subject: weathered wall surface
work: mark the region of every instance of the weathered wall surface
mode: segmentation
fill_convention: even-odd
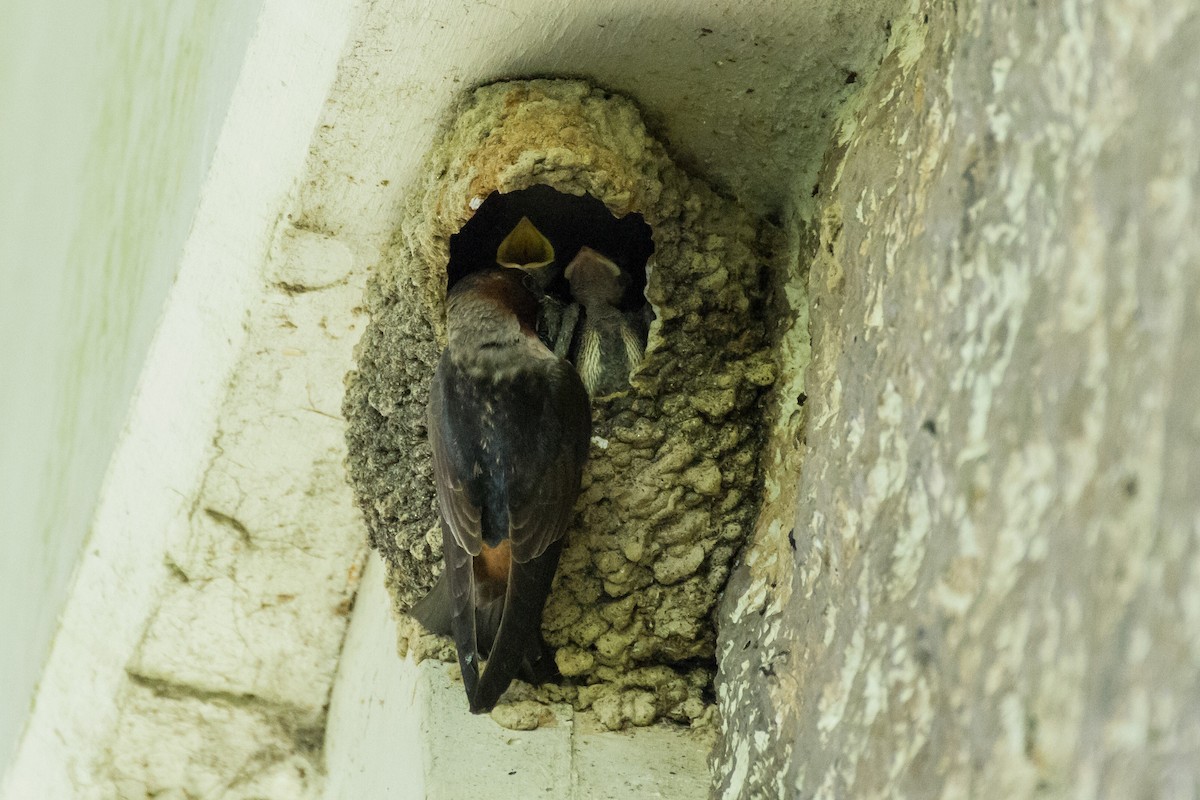
[[[918,3],[892,26],[892,52],[849,112],[814,199],[812,186],[797,187],[797,214],[813,213],[811,233],[797,245],[799,269],[809,264],[812,342],[803,463],[767,513],[724,602],[718,695],[726,732],[717,754],[722,797],[1038,796],[1185,797],[1200,792],[1200,340],[1200,15],[1194,2],[1069,2],[1041,4]]]
[[[329,311],[351,307],[361,295],[365,276],[362,262],[376,253],[370,242],[289,225],[279,230],[261,275],[269,288],[245,318],[247,336],[213,432],[213,450],[185,522],[172,532],[164,558],[169,570],[139,644],[125,668],[128,678],[118,700],[119,716],[105,755],[110,790],[123,800],[142,800],[178,790],[190,796],[309,798],[321,792],[321,749],[330,690],[358,584],[365,544],[344,473],[343,423],[337,413],[341,391],[333,377],[346,368],[361,325],[360,314]]]

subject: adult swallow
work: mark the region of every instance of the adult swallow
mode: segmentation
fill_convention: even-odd
[[[541,636],[541,618],[577,498],[591,434],[590,401],[575,369],[545,346],[535,331],[538,300],[520,271],[493,268],[461,278],[447,297],[448,346],[443,352],[431,385],[427,422],[443,537],[445,568],[433,590],[410,613],[433,631],[453,635],[471,712],[489,712],[520,669],[539,679],[553,673],[553,664]],[[486,652],[487,665],[480,671],[480,656]]]
[[[618,265],[597,251],[585,245],[567,267],[565,273],[574,299],[583,307],[583,318],[575,336],[574,362],[587,392],[592,397],[605,396],[627,389],[632,371],[641,363],[644,356],[644,339],[633,323],[618,307],[624,288],[624,277]]]

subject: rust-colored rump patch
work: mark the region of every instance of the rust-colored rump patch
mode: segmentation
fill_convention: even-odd
[[[473,567],[475,579],[480,583],[490,582],[507,583],[511,559],[511,545],[509,539],[504,539],[496,548],[491,548],[484,544],[479,555],[473,558]]]

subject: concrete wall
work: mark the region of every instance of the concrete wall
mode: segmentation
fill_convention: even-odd
[[[848,110],[818,186],[797,186],[796,269],[810,268],[812,362],[805,389],[809,421],[773,480],[785,501],[772,506],[725,597],[718,693],[727,730],[717,755],[723,797],[1195,797],[1200,791],[1200,349],[1200,18],[1193,1],[1152,3],[918,3],[892,23],[891,51],[877,76]]]
[[[0,183],[0,380],[5,388],[0,393],[0,509],[0,675],[0,770],[7,764],[22,726],[95,510],[100,487],[197,205],[199,194],[259,7],[257,2],[183,0],[160,6],[108,1],[84,4],[19,0],[6,4],[0,35]]]

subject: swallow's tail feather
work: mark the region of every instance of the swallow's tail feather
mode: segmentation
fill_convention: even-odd
[[[484,713],[492,709],[523,665],[544,663],[544,646],[540,633],[543,609],[549,593],[562,549],[562,541],[558,540],[550,545],[543,554],[524,563],[512,561],[502,617],[486,666],[473,695],[469,695],[471,712]]]
[[[429,593],[415,604],[407,613],[433,633],[445,636],[453,636],[453,606],[448,575],[450,570],[446,570],[441,575]],[[502,617],[504,605],[504,594],[474,609],[477,645],[482,653],[489,653],[495,640]]]
[[[527,682],[534,685],[540,685],[554,681],[562,677],[558,669],[555,660],[553,651],[548,647],[538,629],[536,640],[528,651],[519,673],[520,677]]]
[[[417,602],[408,613],[432,633],[456,638],[454,630],[454,601],[450,586],[450,569],[446,568],[427,595]],[[480,653],[491,653],[502,619],[506,596],[502,595],[474,609],[475,617],[475,637]],[[547,651],[544,643],[540,643],[539,649],[530,655],[543,660]],[[544,674],[537,670],[535,661],[534,666],[529,672],[531,677]],[[470,636],[466,632],[464,642]]]
[[[476,627],[478,643],[482,653],[490,653],[494,645],[502,618],[504,603],[504,596],[502,595],[481,606],[476,606]]]
[[[453,636],[451,599],[449,586],[448,569],[441,574],[429,593],[412,607],[408,613],[432,633],[447,636]]]

